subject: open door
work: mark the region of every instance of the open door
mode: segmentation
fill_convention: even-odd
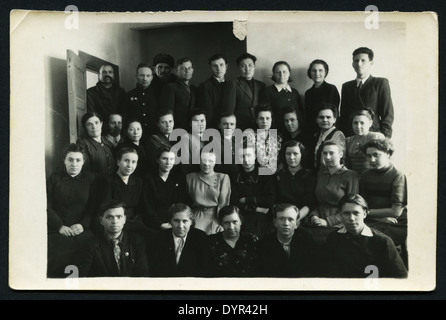
[[[67,50],[67,71],[68,89],[69,123],[70,143],[75,143],[82,132],[81,121],[82,116],[86,113],[87,108],[86,97],[86,65],[80,57],[71,50]]]

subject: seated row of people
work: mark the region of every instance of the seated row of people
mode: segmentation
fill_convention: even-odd
[[[343,84],[341,96],[335,86],[324,81],[329,71],[328,63],[319,59],[312,61],[306,74],[315,84],[305,92],[305,104],[296,88],[291,88],[291,66],[285,61],[278,61],[273,65],[271,80],[275,83],[269,86],[254,78],[257,58],[253,55],[248,53],[241,54],[236,60],[240,76],[236,79],[228,80],[224,78],[228,67],[228,61],[224,54],[216,54],[209,58],[209,64],[212,76],[197,87],[191,84],[194,71],[192,61],[188,58],[179,59],[174,66],[174,60],[169,54],[158,54],[154,60],[152,65],[140,63],[136,69],[136,88],[127,93],[114,82],[115,76],[113,66],[105,64],[99,71],[99,80],[96,86],[87,90],[87,111],[97,113],[105,120],[111,114],[120,113],[126,123],[128,119],[136,119],[142,124],[144,138],[156,132],[156,113],[161,109],[173,110],[176,127],[188,130],[190,125],[187,121],[189,112],[196,108],[204,109],[208,116],[208,127],[217,129],[220,113],[232,113],[237,117],[238,127],[243,130],[256,127],[255,107],[264,104],[268,105],[273,109],[272,128],[285,133],[282,117],[284,108],[295,108],[302,132],[310,136],[320,130],[313,122],[317,114],[319,105],[325,103],[332,104],[340,116],[339,128],[347,137],[354,134],[350,125],[353,112],[369,107],[377,116],[373,119],[372,131],[382,133],[387,137],[391,138],[394,114],[388,79],[371,77],[371,70],[375,53],[369,48],[362,47],[355,50],[352,55],[352,65],[356,74],[356,79]],[[170,73],[175,68],[176,75]]]
[[[393,167],[389,159],[394,149],[388,139],[370,141],[363,149],[372,168],[360,175],[342,165],[342,148],[332,141],[325,142],[322,149],[322,158],[326,166],[317,173],[304,167],[302,161],[305,148],[301,143],[293,140],[284,144],[283,153],[284,168],[275,175],[261,175],[256,160],[255,147],[247,145],[236,152],[243,160],[238,172],[229,175],[215,171],[216,158],[213,152],[202,152],[199,172],[191,172],[186,175],[174,165],[176,154],[168,147],[163,147],[157,157],[158,169],[145,180],[133,174],[138,166],[138,152],[130,148],[120,148],[117,154],[117,171],[110,175],[99,175],[96,179],[94,173],[82,170],[84,159],[82,145],[71,144],[65,155],[65,171],[53,174],[48,181],[48,227],[52,238],[49,254],[57,256],[59,251],[72,252],[78,249],[78,242],[84,243],[89,232],[77,237],[83,231],[100,232],[99,220],[96,215],[99,205],[106,200],[116,200],[126,203],[128,220],[127,229],[140,233],[144,237],[150,234],[150,230],[163,230],[172,228],[167,212],[173,203],[188,203],[192,208],[196,228],[210,234],[218,233],[222,229],[217,213],[225,206],[231,204],[240,208],[245,218],[245,229],[261,238],[270,232],[273,226],[271,212],[273,204],[287,202],[298,207],[302,224],[313,227],[314,238],[322,244],[330,232],[340,226],[341,219],[337,206],[338,201],[347,193],[361,193],[372,205],[368,221],[375,227],[390,235],[397,245],[404,245],[407,234],[407,189],[405,176]],[[63,249],[64,242],[73,247],[72,251]]]
[[[261,239],[245,230],[243,215],[235,205],[224,206],[219,212],[219,220],[223,231],[209,236],[194,226],[194,213],[190,207],[181,203],[173,204],[168,210],[172,228],[155,234],[148,242],[124,228],[127,222],[124,203],[117,201],[106,202],[102,208],[100,217],[103,231],[92,239],[78,254],[75,260],[81,277],[285,277],[290,278],[317,277],[362,278],[369,276],[368,267],[375,266],[378,278],[407,278],[407,270],[392,240],[382,233],[367,226],[364,221],[369,212],[367,202],[358,194],[347,194],[338,202],[343,227],[330,233],[326,242],[322,245],[316,245],[311,236],[311,231],[301,226],[299,209],[294,205],[283,203],[273,206],[274,230]],[[323,251],[324,260],[317,260],[314,254],[316,250]]]

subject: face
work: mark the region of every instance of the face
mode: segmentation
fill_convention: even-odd
[[[172,69],[170,65],[166,63],[158,63],[155,67],[155,72],[158,77],[163,80],[167,80],[169,77],[171,73],[171,69]]]
[[[151,69],[147,67],[142,67],[144,68],[139,68],[137,72],[137,83],[143,87],[144,89],[149,87],[153,79],[153,73]]]
[[[332,128],[334,125],[336,121],[332,110],[328,109],[324,110],[321,110],[318,115],[316,121],[321,131],[326,131]]]
[[[324,81],[326,76],[326,72],[325,67],[321,64],[315,64],[311,67],[310,72],[311,78],[316,84],[320,84]]]
[[[276,83],[281,84],[287,84],[290,76],[290,72],[287,66],[282,64],[275,67],[273,75]]]
[[[120,115],[114,114],[112,115],[110,115],[108,124],[109,134],[114,137],[119,135],[121,133],[122,127],[122,118]]]
[[[193,72],[192,62],[188,61],[186,61],[177,67],[177,74],[179,79],[182,80],[189,80],[192,78]]]
[[[103,215],[100,220],[101,225],[104,227],[104,231],[109,235],[118,235],[121,233],[126,221],[126,217],[124,213],[124,209],[122,208],[113,208],[105,211]]]
[[[278,234],[283,236],[286,237],[290,237],[294,234],[295,228],[296,230],[299,224],[299,223],[297,219],[298,215],[296,211],[292,208],[289,208],[284,211],[280,212],[277,212],[277,216],[274,220],[274,224],[277,230]]]
[[[256,155],[255,149],[250,147],[246,148],[244,148],[238,151],[239,157],[241,157],[242,161],[242,165],[245,170],[249,172],[255,167]]]
[[[131,141],[136,143],[139,142],[142,136],[142,128],[140,123],[138,122],[133,122],[129,124],[127,131],[127,135]]]
[[[342,206],[341,215],[341,220],[348,232],[355,235],[359,235],[362,231],[364,227],[364,220],[366,216],[366,212],[363,207],[354,203],[346,203]]]
[[[102,123],[98,117],[94,116],[87,120],[85,125],[87,132],[88,136],[93,138],[97,138],[101,136],[102,124]]]
[[[298,146],[295,146],[291,147],[287,147],[285,152],[285,156],[286,162],[289,168],[296,168],[300,166],[301,162],[302,155],[299,147]]]
[[[224,79],[227,69],[228,65],[227,64],[223,58],[218,59],[213,61],[212,60],[210,65],[212,73],[213,76],[218,79]]]
[[[157,125],[159,129],[162,134],[170,134],[172,131],[174,126],[174,122],[173,115],[169,114],[168,114],[159,118]]]
[[[236,120],[235,116],[231,116],[227,117],[224,117],[220,119],[219,127],[223,132],[224,136],[228,137],[232,136],[233,133],[236,127]]]
[[[174,235],[181,238],[185,237],[188,233],[190,229],[192,224],[192,220],[187,212],[183,211],[184,212],[179,212],[174,214],[170,222],[172,226],[172,230]]]
[[[196,115],[192,117],[192,128],[193,132],[196,132],[200,134],[204,132],[206,128],[206,118],[204,114],[199,114],[201,115]]]
[[[322,153],[322,158],[324,162],[327,167],[332,167],[332,168],[340,166],[340,161],[344,153],[340,151],[338,146],[336,145],[328,145],[323,148]]]
[[[172,152],[162,152],[160,156],[157,161],[159,166],[159,169],[160,171],[165,173],[170,172],[170,171],[173,167],[175,162],[175,154]]]
[[[99,72],[99,81],[106,84],[112,84],[114,80],[114,70],[112,66],[105,66],[101,68]]]
[[[255,64],[253,60],[249,58],[242,60],[239,64],[239,68],[240,76],[245,79],[247,80],[251,80],[253,78],[255,71]]]
[[[211,153],[202,153],[201,157],[200,168],[201,172],[204,174],[212,174],[214,171],[215,163],[216,159],[215,154]]]
[[[221,223],[224,231],[223,231],[226,237],[229,238],[236,238],[239,236],[242,223],[238,214],[236,213],[232,213],[232,214],[224,216]]]
[[[285,127],[288,132],[292,133],[297,131],[299,127],[299,125],[296,113],[292,112],[293,113],[286,113],[284,116],[284,123]]]
[[[376,170],[383,169],[389,167],[390,163],[390,155],[387,153],[376,148],[367,148],[366,153],[366,157],[369,164],[372,169],[378,169]]]
[[[122,176],[130,176],[135,170],[137,166],[138,159],[138,155],[135,153],[126,153],[122,155],[121,159],[117,161],[118,169],[118,170]]]
[[[79,174],[81,170],[84,163],[84,158],[82,153],[80,152],[69,152],[66,156],[64,160],[65,167],[68,174],[74,176]]]
[[[256,121],[257,124],[259,129],[265,129],[267,130],[271,128],[272,120],[272,116],[271,112],[267,111],[266,111],[259,112]]]
[[[355,135],[360,136],[367,135],[369,132],[370,128],[372,124],[372,120],[367,117],[368,116],[361,115],[359,116],[355,116],[352,121],[352,125],[353,131]]]
[[[368,54],[361,53],[363,54],[358,54],[353,57],[353,61],[352,65],[354,69],[357,74],[358,78],[363,78],[369,75],[374,61],[370,61]]]

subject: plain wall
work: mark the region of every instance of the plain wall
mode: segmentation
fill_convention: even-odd
[[[352,67],[352,53],[354,49],[365,46],[371,48],[374,52],[375,56],[371,74],[376,77],[384,77],[389,79],[395,114],[392,139],[395,145],[396,151],[393,157],[393,163],[402,169],[405,165],[406,135],[406,110],[413,106],[407,106],[405,82],[400,80],[405,79],[407,70],[405,46],[406,34],[405,23],[397,22],[381,23],[378,29],[369,30],[364,27],[364,22],[316,22],[309,21],[301,22],[297,21],[289,22],[283,21],[279,23],[252,22],[248,23],[247,49],[257,57],[255,77],[269,85],[274,83],[269,79],[272,75],[271,68],[276,61],[286,60],[292,67],[291,77],[295,80],[289,84],[298,90],[303,99],[305,93],[313,84],[312,80],[307,77],[307,70],[310,63],[316,59],[325,60],[329,66],[329,73],[326,79],[327,82],[336,85],[340,94],[343,82],[355,79],[356,75]]]
[[[45,153],[46,177],[62,163],[62,151],[69,142],[68,113],[68,99],[66,53],[68,49],[75,52],[82,51],[120,66],[120,84],[127,91],[134,87],[134,68],[140,59],[140,34],[130,29],[128,23],[118,24],[94,24],[80,17],[78,29],[65,29],[64,21],[67,15],[54,14],[51,19],[47,16],[44,20],[39,13],[35,12],[30,14],[14,32],[13,43],[27,44],[22,48],[33,55],[28,58],[34,63],[14,63],[15,56],[12,56],[11,60],[18,85],[28,85],[34,89],[25,93],[26,95],[19,97],[18,105],[41,110],[42,118],[29,125],[30,134],[44,125],[45,129]],[[21,30],[34,23],[40,33],[22,33]],[[34,136],[38,136],[37,131]]]
[[[216,53],[224,53],[227,57],[229,66],[227,71],[226,78],[231,79],[238,76],[238,71],[235,60],[242,53],[246,51],[246,40],[241,41],[234,36],[232,23],[200,23],[187,25],[166,27],[149,29],[141,31],[143,40],[142,44],[143,58],[145,62],[152,64],[155,56],[159,53],[167,53],[173,56],[174,60],[176,61],[184,57],[189,57],[193,63],[194,74],[190,84],[198,85],[209,78],[211,74],[208,62],[208,58]]]

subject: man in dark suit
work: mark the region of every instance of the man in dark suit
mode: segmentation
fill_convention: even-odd
[[[260,96],[265,87],[265,83],[254,79],[256,57],[248,53],[244,53],[238,57],[236,61],[240,72],[240,78],[228,82],[225,88],[223,99],[223,107],[224,111],[232,113],[236,116],[239,129],[256,128],[255,119],[255,115],[254,111],[261,101]]]
[[[273,207],[274,222],[277,232],[265,236],[259,243],[259,258],[262,275],[268,277],[301,277],[310,276],[312,261],[310,253],[312,245],[309,231],[305,229],[299,228],[299,209],[294,205],[282,203],[278,204]]]
[[[176,69],[178,78],[175,82],[164,85],[161,93],[160,104],[163,108],[169,109],[174,111],[174,118],[175,128],[180,128],[188,130],[190,126],[188,123],[189,115],[189,111],[194,108],[196,98],[197,88],[189,83],[193,75],[193,68],[192,61],[188,58],[183,58],[179,60],[178,59]]]
[[[202,231],[192,227],[193,221],[193,213],[189,206],[179,203],[173,205],[169,208],[168,212],[171,217],[170,222],[173,228],[161,231],[156,242],[156,254],[155,254],[153,275],[163,277],[197,277],[206,275],[206,259],[208,258],[207,249],[207,239],[206,234]]]
[[[392,126],[394,119],[394,110],[390,90],[389,81],[385,78],[375,78],[370,73],[373,62],[374,54],[372,50],[368,48],[362,47],[357,49],[353,53],[353,61],[352,65],[357,75],[356,79],[343,84],[341,94],[341,100],[339,129],[342,130],[346,137],[353,135],[351,117],[354,112],[361,109],[370,108],[375,114],[372,126],[371,131],[379,132],[383,133],[386,137],[391,138],[392,134]]]
[[[155,93],[151,84],[153,79],[154,72],[153,67],[147,64],[140,63],[137,67],[136,72],[136,87],[126,94],[126,102],[123,114],[126,125],[127,125],[129,120],[138,120],[141,124],[143,132],[143,140],[155,133],[156,123],[155,121],[156,117],[156,113],[158,109],[158,105]]]
[[[113,200],[105,201],[101,208],[100,222],[103,227],[103,233],[97,236],[89,243],[85,249],[79,252],[76,265],[79,267],[79,277],[144,277],[149,275],[148,260],[144,240],[135,234],[123,230],[126,221],[125,204],[119,201]]]
[[[108,119],[109,115],[113,113],[121,113],[125,100],[125,90],[114,83],[115,75],[113,66],[105,63],[99,70],[97,86],[92,87],[87,90],[87,112],[94,112],[99,113],[102,117],[102,119]]]
[[[222,54],[215,54],[209,58],[209,64],[211,69],[212,75],[209,79],[202,83],[198,88],[197,106],[205,110],[207,115],[208,125],[209,128],[217,129],[219,117],[222,111],[222,100],[225,84],[225,76],[228,65],[226,56]]]

